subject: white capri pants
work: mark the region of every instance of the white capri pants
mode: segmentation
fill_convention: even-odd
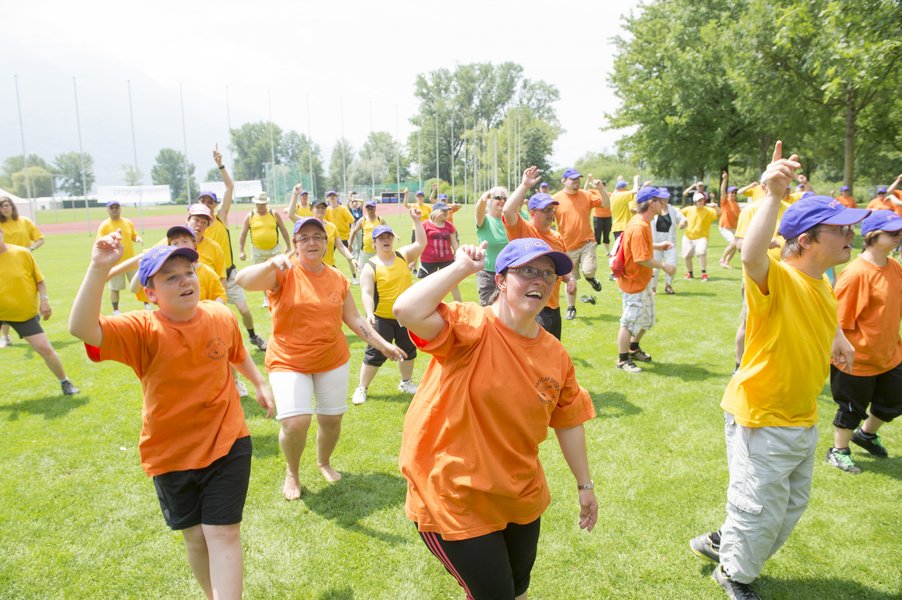
[[[675,246],[667,250],[655,250],[653,255],[655,260],[660,261],[666,264],[676,266],[677,264],[677,251]],[[653,277],[651,283],[652,288],[656,288],[660,269],[653,269]],[[673,283],[673,276],[665,273],[665,283],[669,285]]]
[[[290,371],[278,371],[268,374],[276,405],[276,419],[280,420],[295,416],[317,414],[332,416],[343,415],[348,409],[347,401],[349,382],[349,361],[335,369],[321,373],[309,374]],[[314,410],[313,401],[316,397],[316,406]]]
[[[695,240],[692,240],[684,236],[682,242],[682,257],[687,258],[706,255],[707,251],[708,241],[707,237],[700,238]]]

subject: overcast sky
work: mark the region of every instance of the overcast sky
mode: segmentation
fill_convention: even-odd
[[[140,3],[93,0],[4,2],[4,35],[0,37],[0,65],[0,158],[21,152],[13,75],[18,75],[27,150],[48,158],[78,148],[73,81],[76,76],[84,151],[94,155],[98,184],[121,184],[123,163],[133,163],[127,80],[131,84],[139,166],[149,184],[149,169],[160,146],[183,147],[178,85],[184,93],[188,153],[200,179],[211,165],[210,149],[217,141],[228,157],[228,126],[270,117],[282,127],[306,133],[309,129],[327,164],[331,147],[342,132],[358,149],[372,128],[405,138],[411,129],[408,119],[417,109],[412,86],[417,74],[471,62],[516,62],[524,67],[526,78],[544,80],[558,87],[561,97],[555,108],[565,132],[554,146],[553,163],[565,167],[587,152],[614,148],[618,133],[600,131],[617,102],[606,83],[613,56],[612,36],[616,34],[623,15],[637,9],[637,0],[544,3],[472,1],[438,2],[404,0],[378,3],[354,0],[309,2],[161,1]]]

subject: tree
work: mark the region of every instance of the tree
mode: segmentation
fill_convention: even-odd
[[[290,129],[282,136],[281,159],[286,165],[294,167],[301,175],[303,179],[309,183],[304,185],[312,189],[314,194],[322,197],[326,190],[326,182],[323,173],[323,167],[320,148],[307,136]]]
[[[53,191],[53,174],[46,169],[40,166],[31,166],[30,163],[28,169],[23,169],[13,174],[10,179],[11,187],[10,191],[14,194],[21,197],[28,197],[29,191],[32,197],[47,197],[52,195]]]
[[[4,160],[0,169],[5,176],[12,177],[13,174],[23,170],[25,164],[21,155],[15,155],[9,157]],[[48,171],[52,171],[51,165],[46,162],[43,158],[35,154],[29,154],[27,162],[29,167],[40,167]]]
[[[398,180],[398,156],[399,152],[398,143],[386,132],[372,132],[360,150],[350,170],[348,183],[350,187],[361,186],[367,187],[373,184],[392,184]],[[409,176],[409,169],[407,159],[402,153],[400,159],[400,178],[405,181]]]
[[[123,164],[122,167],[125,185],[130,186],[140,186],[142,183],[143,173],[134,166]]]
[[[347,139],[341,138],[336,143],[331,153],[327,183],[328,187],[335,190],[343,190],[347,187],[345,183],[352,184],[351,180],[347,180],[345,175],[354,160],[354,151]]]
[[[176,203],[188,203],[189,198],[194,198],[197,192],[197,185],[194,179],[195,166],[187,162],[188,184],[186,191],[186,165],[185,156],[180,152],[171,148],[163,148],[158,153],[151,171],[152,184],[159,185],[169,184],[171,196]]]
[[[204,181],[209,182],[217,182],[222,181],[222,177],[221,172],[217,167],[211,167],[207,172],[205,176]]]
[[[95,179],[93,171],[93,159],[88,153],[81,154],[73,151],[61,154],[56,157],[54,163],[54,169],[58,177],[57,189],[61,190],[71,196],[86,196],[93,186]]]
[[[265,121],[251,123],[246,123],[230,132],[232,150],[235,162],[233,172],[235,179],[240,180],[264,180],[266,175],[265,164],[273,162],[273,153],[277,163],[282,154],[282,129],[274,123]]]

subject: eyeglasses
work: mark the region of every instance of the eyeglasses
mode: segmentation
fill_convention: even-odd
[[[496,195],[492,197],[495,200],[507,200],[507,197],[502,195]]]
[[[555,271],[542,270],[527,266],[525,267],[512,267],[507,270],[516,272],[522,275],[526,280],[534,280],[541,277],[547,282],[551,282],[557,279],[558,275]]]
[[[854,228],[852,225],[836,226],[827,225],[823,225],[818,228],[820,231],[838,233],[845,236],[847,235],[854,234]]]
[[[318,244],[326,242],[328,238],[326,236],[318,235],[312,236],[302,236],[295,239],[295,242],[301,245],[305,245],[312,242]]]

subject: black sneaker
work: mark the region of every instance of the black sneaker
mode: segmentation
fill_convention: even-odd
[[[888,453],[878,434],[873,434],[873,437],[869,438],[865,436],[860,427],[853,432],[851,440],[854,443],[864,449],[872,455],[883,458],[888,457]]]
[[[565,318],[567,319],[565,320],[571,320],[575,319],[576,315],[576,310],[575,306],[569,306],[567,309]]]
[[[691,539],[689,544],[692,551],[698,557],[718,563],[720,562],[719,553],[719,543],[715,543],[712,537],[712,533],[706,533]]]
[[[733,581],[724,573],[722,565],[718,565],[714,570],[711,577],[720,585],[721,585],[731,600],[760,600],[760,596],[753,590],[750,584],[746,584]]]
[[[588,282],[595,292],[599,292],[603,289],[601,284],[597,279],[593,278],[587,278]]]
[[[80,393],[80,389],[75,386],[72,382],[67,379],[60,382],[61,386],[62,392],[65,396],[74,395]]]
[[[828,451],[826,459],[829,464],[843,471],[853,474],[857,474],[861,473],[861,469],[855,465],[851,457],[850,449],[839,449],[831,447]]]
[[[596,304],[596,300],[595,296],[589,295],[582,295],[580,298],[580,302],[594,305]]]
[[[267,347],[267,343],[258,335],[253,335],[255,336],[249,337],[249,341],[261,351],[266,351]]]

